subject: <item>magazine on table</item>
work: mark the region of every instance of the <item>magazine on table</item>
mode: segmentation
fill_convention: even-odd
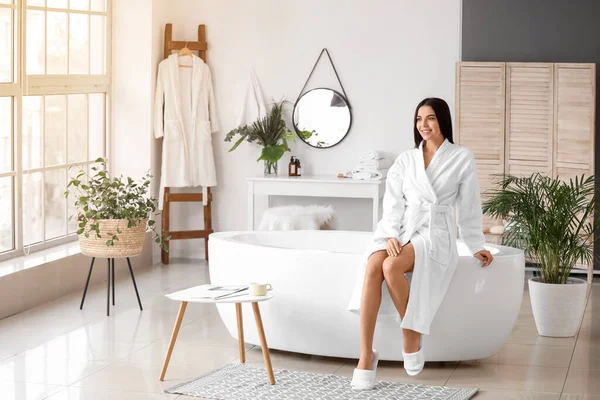
[[[200,299],[200,298],[217,300],[222,299],[244,295],[248,294],[249,286],[245,285],[213,285],[208,284],[195,289],[192,298]]]

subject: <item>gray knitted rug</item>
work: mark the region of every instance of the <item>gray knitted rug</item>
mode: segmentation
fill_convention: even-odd
[[[321,399],[333,400],[344,399],[384,399],[407,400],[427,399],[436,400],[467,400],[474,396],[479,389],[473,388],[452,388],[448,387],[378,381],[374,389],[366,391],[357,391],[352,389],[350,385],[351,379],[339,376],[283,370],[274,370],[276,385],[269,385],[265,368],[243,364],[230,364],[219,370],[186,383],[180,384],[165,390],[166,393],[179,394],[215,400],[247,400],[262,399],[285,400],[308,399],[312,400]]]

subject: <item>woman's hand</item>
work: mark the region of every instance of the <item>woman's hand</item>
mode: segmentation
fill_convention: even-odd
[[[483,250],[473,255],[476,257],[476,258],[483,262],[483,267],[485,267],[489,265],[493,260],[493,256],[491,254],[488,250]]]
[[[391,256],[395,257],[399,255],[402,251],[402,247],[398,239],[394,238],[388,238],[386,244],[386,250],[388,255]]]

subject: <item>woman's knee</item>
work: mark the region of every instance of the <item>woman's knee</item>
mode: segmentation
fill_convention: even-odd
[[[381,254],[375,253],[369,259],[367,263],[365,274],[365,279],[372,279],[383,280],[384,276],[383,275],[383,263],[385,259],[385,256]]]
[[[407,272],[410,266],[408,264],[408,257],[401,254],[399,256],[395,257],[390,256],[385,259],[383,263],[382,268],[383,274],[386,279],[393,279],[397,275],[402,275]]]
[[[384,261],[382,267],[383,273],[386,278],[394,273],[395,265],[397,264],[396,259],[396,257],[388,256]]]

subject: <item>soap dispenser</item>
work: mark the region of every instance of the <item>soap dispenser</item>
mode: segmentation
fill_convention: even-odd
[[[289,163],[288,170],[288,175],[291,176],[297,176],[297,168],[296,161],[294,158],[294,156],[292,156]]]
[[[295,160],[296,170],[296,176],[301,176],[301,164],[299,159],[298,158]]]

